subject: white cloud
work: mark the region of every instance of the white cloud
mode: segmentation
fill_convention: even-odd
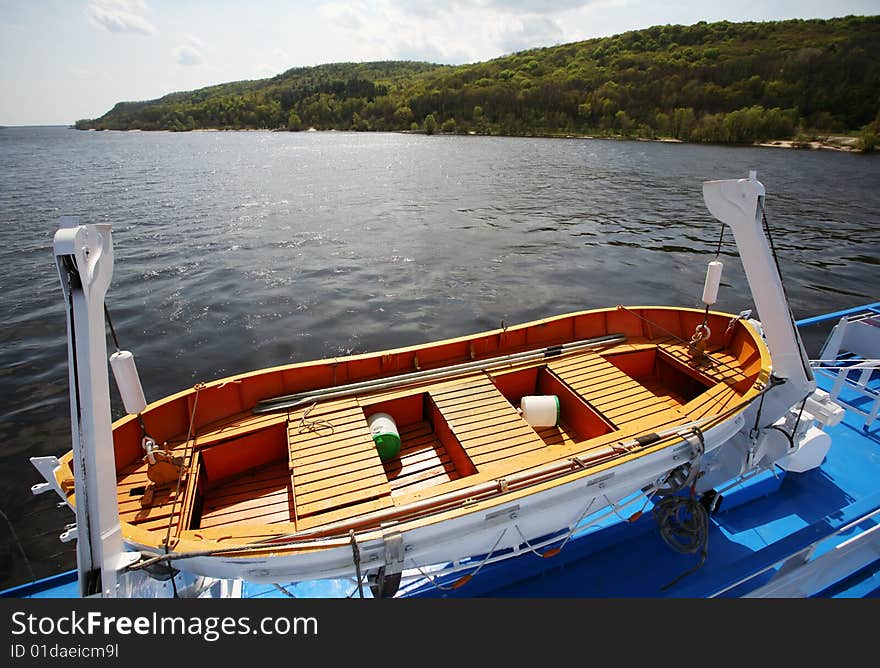
[[[401,41],[394,45],[393,59],[395,59],[436,63],[442,64],[453,62],[465,62],[469,59],[468,54],[462,51],[454,51],[447,49],[441,49],[431,43],[421,42],[409,42]]]
[[[454,11],[460,7],[461,2],[454,0],[443,2],[438,1],[432,2],[426,2],[423,0],[396,0],[395,5],[401,12],[422,19],[434,19],[446,13]]]
[[[183,36],[185,42],[190,46],[197,49],[203,49],[205,46],[205,42],[198,37],[194,35],[190,34],[186,34]]]
[[[435,0],[429,3],[422,0],[394,0],[394,6],[403,13],[423,19],[433,19],[446,14],[456,13],[461,14],[470,11],[487,11],[510,15],[533,15],[556,14],[601,3],[606,0]]]
[[[183,39],[184,43],[173,50],[174,59],[177,64],[184,66],[194,66],[203,64],[205,60],[203,53],[205,46],[205,42],[195,35],[189,34],[184,34]]]
[[[329,21],[334,27],[354,31],[364,30],[366,14],[370,11],[368,7],[361,2],[345,3],[332,2],[318,7],[318,14]]]
[[[602,0],[483,0],[482,5],[503,12],[518,14],[554,14],[596,4]]]
[[[455,64],[475,62],[526,49],[574,41],[578,36],[567,28],[572,10],[582,10],[597,3],[618,2],[622,0],[437,0],[427,3],[416,0],[357,0],[349,3],[333,1],[321,6],[317,12],[326,22],[329,30],[345,48],[349,59],[377,60],[382,59],[422,60],[436,63]]]
[[[291,68],[291,56],[283,49],[277,47],[272,49],[267,59],[259,64],[256,69],[257,74],[260,78],[273,77]]]
[[[84,68],[76,66],[68,66],[68,71],[72,77],[83,79],[90,77],[92,74],[90,71]]]
[[[153,34],[156,29],[146,16],[149,12],[147,5],[141,0],[94,0],[87,5],[87,13],[92,22],[112,32],[132,32],[144,34]]]
[[[193,66],[201,64],[204,62],[204,58],[202,54],[196,47],[185,45],[174,49],[173,53],[176,61],[179,65],[188,66]]]
[[[552,46],[563,42],[564,32],[558,22],[546,17],[534,17],[526,20],[514,18],[496,24],[494,40],[501,48],[504,53],[512,53],[538,47]]]
[[[472,49],[460,25],[455,25],[457,2],[429,4],[408,0],[378,0],[374,2],[331,2],[321,6],[317,11],[327,24],[329,32],[336,37],[336,42],[343,45],[346,53],[345,60],[425,60],[441,63],[464,62],[473,58]]]

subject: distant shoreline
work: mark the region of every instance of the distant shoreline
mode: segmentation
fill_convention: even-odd
[[[851,153],[864,153],[857,146],[858,138],[839,136],[829,137],[825,140],[810,141],[805,144],[800,143],[794,140],[776,140],[755,144],[758,146],[776,148],[790,148],[806,150],[827,150]]]
[[[858,148],[858,138],[841,135],[830,135],[824,139],[803,142],[793,139],[779,139],[749,144],[717,144],[709,142],[710,145],[740,147],[783,148],[801,150],[825,150],[848,153],[865,153]],[[568,134],[500,135],[493,135],[474,133],[452,133],[434,132],[435,136],[480,136],[524,138],[583,139],[700,145],[705,142],[690,142],[671,137],[663,137],[651,138],[639,137]],[[257,128],[196,128],[182,133],[193,132],[197,133],[214,132],[290,132],[283,129]],[[117,130],[112,129],[100,130],[89,128],[86,132],[162,132],[171,133],[177,131],[165,130],[145,130],[139,129]],[[347,132],[366,134],[371,133],[352,130],[319,130],[312,127],[298,132],[324,132],[328,133]],[[397,130],[388,132],[398,134],[427,134],[422,130]]]
[[[802,142],[792,139],[783,139],[771,140],[749,144],[724,144],[708,142],[692,142],[670,137],[646,138],[639,137],[584,135],[542,135],[546,138],[562,138],[633,141],[684,144],[692,145],[709,144],[717,146],[750,147],[783,148],[802,150],[828,150],[851,153],[864,153],[858,147],[858,138],[845,136],[829,136],[825,139]]]

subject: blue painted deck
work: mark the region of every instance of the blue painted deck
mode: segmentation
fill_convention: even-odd
[[[880,507],[880,426],[864,429],[864,418],[848,409],[842,423],[826,430],[832,437],[832,447],[820,467],[802,474],[779,471],[778,479],[767,473],[725,493],[719,510],[711,517],[707,559],[701,568],[664,590],[675,578],[697,565],[698,555],[681,555],[665,545],[648,511],[634,525],[618,520],[568,544],[560,554],[548,560],[529,554],[483,568],[477,576],[458,590],[441,590],[428,583],[406,593],[411,596],[452,597],[674,597],[702,598],[710,596],[831,534]],[[817,595],[821,597],[880,597],[880,558],[872,564]],[[817,546],[816,558],[843,541],[880,523],[879,514]],[[801,328],[866,310],[880,313],[880,302],[863,307],[798,321]],[[840,397],[858,406],[863,399],[845,389]],[[750,588],[763,584],[775,573],[775,569],[749,582]],[[819,377],[818,385],[827,391],[831,382]],[[436,583],[447,587],[461,574]],[[880,376],[875,372],[871,385],[880,389]],[[746,593],[741,588],[728,591],[725,596]]]
[[[665,590],[666,585],[697,564],[697,556],[678,554],[664,543],[648,508],[634,524],[614,515],[592,526],[589,517],[582,523],[586,528],[554,558],[546,559],[530,553],[482,568],[478,575],[457,590],[441,589],[428,582],[403,587],[399,595],[417,597],[516,597],[520,598],[585,597],[617,598],[708,597],[835,532],[880,507],[880,428],[863,429],[864,418],[848,410],[843,422],[826,430],[832,437],[831,449],[820,467],[804,473],[768,472],[725,492],[720,508],[711,518],[707,558],[703,566]],[[331,598],[358,595],[354,580],[332,580],[281,585],[244,585],[243,596],[250,598],[278,597]],[[880,558],[816,595],[825,598],[880,597]],[[1,592],[0,596],[27,597],[76,597],[76,571],[70,572]],[[816,556],[880,522],[880,513],[819,545]],[[798,322],[801,327],[836,318],[850,312],[841,312]],[[750,583],[750,588],[767,581],[776,571],[770,570]],[[437,583],[446,588],[460,577],[460,573]],[[622,513],[628,516],[641,507],[640,502]],[[723,595],[735,596],[745,592],[735,588]],[[880,377],[876,373],[871,382],[880,388]],[[855,400],[845,389],[841,398]],[[880,310],[880,302],[867,307]],[[364,595],[370,597],[369,587],[364,586]]]
[[[662,587],[697,564],[697,555],[685,555],[672,551],[662,540],[650,515],[647,511],[634,526],[620,522],[572,542],[557,556],[548,560],[529,554],[485,568],[474,579],[458,590],[442,591],[426,586],[410,593],[415,596],[472,597],[605,597],[616,598],[707,597],[834,532],[867,513],[880,508],[880,436],[862,431],[862,419],[855,420],[849,412],[843,423],[828,430],[833,439],[831,449],[821,467],[801,474],[784,473],[775,488],[765,478],[751,489],[749,484],[726,493],[718,512],[712,517],[708,545],[708,556],[703,566],[665,591]],[[819,595],[823,597],[864,597],[880,595],[880,559],[869,568]],[[878,516],[818,547],[816,556],[880,521]],[[774,571],[751,583],[752,587],[764,583]],[[745,499],[741,495],[754,496],[757,491],[759,498]]]
[[[4,590],[0,593],[0,597],[19,598],[79,598],[79,589],[76,570],[68,570],[45,578]]]
[[[826,430],[832,437],[832,447],[820,467],[804,473],[779,472],[778,479],[767,473],[725,493],[719,510],[711,517],[707,558],[702,567],[665,589],[675,578],[697,565],[699,555],[683,555],[672,550],[663,541],[648,511],[633,525],[619,519],[569,543],[560,554],[548,560],[532,554],[484,567],[470,582],[456,590],[437,589],[430,583],[406,592],[408,596],[437,597],[570,597],[651,598],[674,597],[702,598],[713,595],[821,539],[829,536],[857,519],[880,508],[880,426],[864,429],[864,418],[848,409],[842,423]],[[876,562],[820,593],[819,597],[880,597],[880,557]],[[817,546],[816,557],[880,522],[879,514]],[[798,321],[801,328],[865,310],[880,313],[880,302],[863,307]],[[776,573],[775,568],[748,583],[750,588],[761,585]],[[840,397],[857,405],[863,400],[846,389]],[[725,597],[746,593],[743,587],[725,592]],[[831,382],[819,377],[818,385],[827,391]],[[436,583],[447,587],[461,574]],[[880,376],[875,372],[871,385],[880,389]]]

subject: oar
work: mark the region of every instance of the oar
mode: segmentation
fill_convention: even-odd
[[[573,351],[619,343],[627,340],[624,334],[611,334],[600,337],[551,346],[538,350],[510,354],[505,356],[394,376],[389,378],[381,378],[334,387],[319,389],[259,401],[252,411],[257,414],[294,408],[321,400],[340,398],[362,391],[388,389],[399,387],[409,383],[430,380],[437,380],[471,371],[490,369],[499,366],[526,361],[543,357],[550,357]]]

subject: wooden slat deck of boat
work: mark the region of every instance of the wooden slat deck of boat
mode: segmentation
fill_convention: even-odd
[[[288,431],[289,462],[293,493],[293,516],[289,519],[304,528],[327,520],[328,515],[341,510],[355,516],[360,506],[367,512],[376,508],[391,506],[391,487],[373,442],[365,415],[355,397],[321,403],[292,412],[289,416]],[[318,520],[309,518],[316,515],[323,515]],[[365,508],[361,505],[370,502]]]
[[[402,445],[398,457],[382,463],[394,496],[428,488],[446,482],[457,479],[459,475],[449,455],[437,437],[430,423],[426,421],[420,421],[399,429]]]
[[[684,421],[684,416],[676,407],[684,403],[671,394],[659,395],[644,384],[633,379],[599,355],[580,355],[552,362],[549,366],[562,380],[600,413],[620,429],[635,421],[643,420],[649,416],[662,417],[658,424],[662,425],[675,421]]]
[[[281,522],[289,522],[292,512],[293,499],[288,470],[286,462],[278,462],[245,473],[228,480],[224,480],[223,484],[205,492],[199,528],[212,528],[245,521],[263,524],[271,524]]]
[[[741,392],[735,388],[748,379],[737,358],[722,349],[708,350],[704,361],[693,365],[701,374],[716,383],[699,398],[687,404],[687,412],[689,419],[699,419],[712,414],[718,414],[735,404],[735,400],[741,396]],[[658,348],[672,357],[682,365],[692,365],[688,346],[671,338],[658,343]]]
[[[543,442],[495,386],[488,375],[480,373],[475,377],[436,392],[431,392],[431,396],[447,423],[473,464],[478,467],[543,447]]]
[[[189,451],[196,452],[258,430],[285,427],[288,459],[263,465],[196,489],[194,481],[187,478],[177,501],[169,490],[157,491],[154,503],[145,509],[132,491],[149,483],[143,461],[119,472],[120,519],[155,532],[167,530],[168,522],[190,521],[185,495],[191,505],[196,492],[202,496],[197,528],[211,529],[230,525],[292,523],[300,530],[395,506],[399,502],[440,493],[463,478],[476,483],[563,458],[604,449],[618,440],[725,411],[742,395],[736,385],[747,379],[735,356],[717,349],[698,364],[691,359],[687,344],[673,339],[643,340],[631,338],[628,342],[599,351],[584,351],[511,366],[499,371],[476,371],[460,377],[321,402],[284,413],[235,416],[226,422],[207,426],[194,438]],[[558,427],[532,429],[496,384],[492,376],[543,366],[611,426],[605,437],[581,439],[564,418]],[[366,419],[373,405],[414,395],[421,394],[440,417],[427,416],[400,426],[402,450],[393,460],[382,462],[375,448]],[[670,390],[656,376],[632,377],[608,359],[611,355],[655,349],[712,386],[691,400]],[[432,420],[444,421],[445,437]],[[183,438],[176,440],[178,451],[184,450]]]
[[[164,533],[167,531],[172,513],[171,528],[175,529],[183,507],[181,502],[185,489],[183,484],[178,492],[176,483],[157,487],[151,504],[145,507],[141,505],[141,499],[145,490],[151,483],[148,477],[146,461],[139,461],[125,468],[117,476],[117,492],[120,520],[147,530]]]

